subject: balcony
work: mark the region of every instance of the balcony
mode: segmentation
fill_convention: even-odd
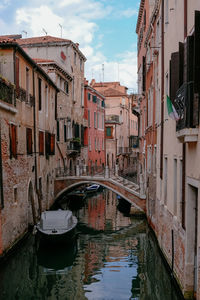
[[[105,120],[106,123],[115,123],[120,124],[120,119],[119,115],[106,115]]]
[[[132,153],[131,152],[131,148],[129,147],[118,147],[117,150],[117,155],[121,155],[119,154],[124,155]]]
[[[130,136],[129,141],[130,147],[135,149],[136,148],[140,147],[139,146],[139,137],[137,136]]]
[[[199,128],[198,130],[199,120],[199,95],[196,93],[194,93],[194,85],[193,81],[188,83],[184,83],[176,93],[176,97],[174,101],[174,106],[178,114],[179,118],[179,119],[176,123],[176,135],[180,142],[185,143],[197,142],[198,140],[198,134]]]
[[[16,102],[15,93],[14,85],[13,85],[5,79],[1,77],[0,78],[0,100],[7,103],[7,104],[11,104],[15,106],[16,106]]]
[[[70,141],[69,142],[67,146],[67,149],[66,154],[69,155],[75,155],[80,153],[81,146],[80,141],[79,141],[75,139],[74,139]]]

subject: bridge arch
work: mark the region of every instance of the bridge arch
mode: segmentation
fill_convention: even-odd
[[[139,196],[127,190],[125,190],[124,185],[120,186],[112,182],[108,179],[99,180],[90,178],[91,179],[78,178],[76,179],[56,179],[55,182],[55,201],[63,194],[73,188],[80,186],[84,184],[90,184],[94,183],[95,184],[99,184],[108,189],[112,191],[120,196],[130,203],[135,209],[141,212],[146,212],[146,203],[144,199],[140,199]]]

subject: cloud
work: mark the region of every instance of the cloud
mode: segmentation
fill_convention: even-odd
[[[2,0],[0,4],[0,9],[2,10],[6,8],[10,5],[10,0]]]
[[[58,30],[58,24],[63,22],[63,18],[53,13],[51,9],[48,7],[43,5],[37,8],[30,9],[30,8],[26,9],[24,8],[18,9],[16,12],[16,22],[18,25],[25,26],[25,28],[29,28],[29,32],[27,29],[29,35],[37,36],[42,34],[43,32],[43,27],[47,32],[48,34],[55,35],[57,36],[59,31]]]
[[[107,61],[105,57],[99,52],[94,56],[86,62],[86,78],[90,81],[93,77],[97,81],[103,81],[120,81],[121,84],[124,85],[133,91],[137,93],[137,53],[134,51],[125,51],[117,56],[115,60],[111,61]],[[103,70],[102,65],[104,65],[104,73]]]
[[[123,16],[129,18],[133,16],[138,14],[138,11],[134,9],[129,9],[125,10],[121,12],[121,16]]]

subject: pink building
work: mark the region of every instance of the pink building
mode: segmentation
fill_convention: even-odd
[[[105,166],[105,135],[104,131],[105,115],[105,105],[104,103],[105,97],[89,85],[88,86],[88,81],[85,81],[84,100],[84,104],[85,108],[84,117],[88,122],[88,127],[85,133],[84,140],[84,144],[88,146],[88,166],[90,167],[94,166],[96,168],[100,166]]]

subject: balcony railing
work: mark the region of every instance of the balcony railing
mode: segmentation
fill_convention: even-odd
[[[75,153],[73,154],[80,153],[81,145],[79,141],[75,141],[71,140],[71,142],[70,140],[67,146],[67,154],[69,155]]]
[[[121,154],[123,155],[131,153],[131,148],[129,147],[118,147],[117,149],[117,153],[118,155]]]
[[[15,106],[16,106],[15,92],[14,85],[13,85],[6,80],[0,77],[0,100],[1,100],[9,104],[11,104]]]
[[[174,101],[174,106],[178,114],[179,118],[179,119],[176,124],[177,137],[183,142],[196,142],[198,137],[198,128],[196,128],[199,124],[199,95],[194,93],[194,83],[192,82],[187,82],[189,83],[184,83],[176,93],[176,97]]]
[[[138,148],[139,146],[139,137],[137,136],[130,136],[129,140],[130,142],[130,147],[133,148]]]
[[[120,123],[120,119],[118,115],[106,115],[105,120],[107,122],[112,123],[110,122],[115,123]]]

